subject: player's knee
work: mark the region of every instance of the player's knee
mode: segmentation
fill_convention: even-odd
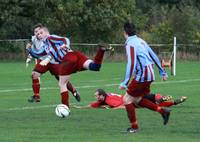
[[[33,71],[32,74],[32,79],[39,79],[40,75],[40,73]]]
[[[130,98],[127,93],[126,93],[123,98],[123,102],[125,105],[128,104],[132,103],[130,100]]]
[[[127,93],[126,93],[123,98],[123,102],[126,106],[126,104],[134,103],[135,105],[139,104],[140,100],[141,102],[142,97],[138,96],[140,97],[134,97],[130,95]]]
[[[68,90],[66,85],[66,81],[64,82],[65,81],[60,81],[60,79],[58,83],[60,90],[61,93],[67,91]]]
[[[61,80],[60,81],[59,79],[58,84],[60,88],[64,86],[65,84],[66,83]]]
[[[139,104],[142,99],[142,97],[138,96],[140,97],[133,97],[133,103],[137,105]]]
[[[96,71],[100,71],[101,65],[102,64],[98,64],[93,62],[89,64],[89,70]]]

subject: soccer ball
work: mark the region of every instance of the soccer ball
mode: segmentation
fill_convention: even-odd
[[[56,115],[59,117],[63,118],[69,116],[70,112],[69,108],[67,108],[69,107],[63,104],[60,104],[56,106],[55,111]]]

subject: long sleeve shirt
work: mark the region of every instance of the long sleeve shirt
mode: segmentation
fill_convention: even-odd
[[[142,39],[135,35],[133,36],[129,36],[126,41],[125,44],[125,46],[127,58],[126,72],[124,81],[120,84],[120,86],[127,87],[128,84],[131,78],[133,77],[136,81],[141,82],[150,82],[155,80],[154,67],[154,63],[158,67],[160,75],[163,76],[167,76],[166,72],[165,71],[161,66],[161,64],[157,56],[156,55],[146,42]]]
[[[97,108],[103,105],[108,105],[108,106],[113,108],[121,106],[123,106],[123,96],[118,94],[112,93],[107,93],[107,94],[104,101],[97,101],[90,103],[90,106],[93,108]]]
[[[29,48],[27,49],[30,55],[35,58],[37,59],[41,59],[42,60],[46,58],[48,56],[44,48],[42,47],[44,46],[43,41],[36,38],[36,36],[32,36],[31,42],[32,40],[32,44],[31,48]]]

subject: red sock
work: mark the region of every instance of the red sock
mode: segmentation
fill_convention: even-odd
[[[135,108],[133,104],[132,103],[130,104],[125,105],[125,106],[129,120],[131,124],[131,127],[135,129],[139,128],[138,127],[137,120],[136,119]]]
[[[34,94],[34,96],[39,96],[40,94],[40,84],[39,79],[32,79],[32,87]]]
[[[73,94],[76,92],[78,91],[72,86],[74,85],[70,84],[72,83],[68,81],[67,84],[67,89]]]
[[[99,48],[95,56],[93,61],[98,64],[101,64],[102,63],[105,50],[103,50]]]
[[[148,100],[144,98],[142,98],[142,99],[139,103],[140,106],[145,107],[152,110],[156,111],[162,114],[163,112],[164,114],[164,110],[156,104],[155,104]]]
[[[62,104],[64,104],[68,106],[69,108],[69,98],[68,91],[64,91],[66,92],[62,92],[61,95],[61,100]]]
[[[169,107],[175,104],[173,103],[175,102],[162,102],[158,105],[161,107]]]

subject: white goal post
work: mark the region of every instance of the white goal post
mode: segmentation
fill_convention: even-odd
[[[176,76],[176,47],[177,49],[176,42],[176,37],[174,37],[173,48],[173,60],[172,73],[173,76]]]

